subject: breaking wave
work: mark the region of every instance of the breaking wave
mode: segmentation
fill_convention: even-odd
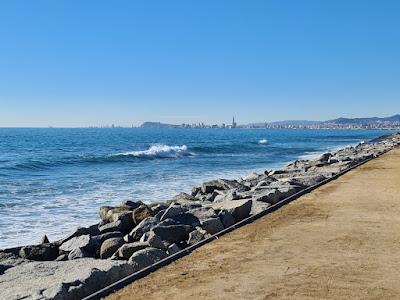
[[[260,140],[256,143],[261,144],[263,145],[268,143],[269,142],[265,139],[262,139]]]
[[[188,148],[186,145],[178,146],[158,145],[154,145],[145,150],[137,151],[133,151],[115,154],[111,157],[132,157],[152,159],[163,158],[175,158],[192,156],[195,154],[188,150]]]

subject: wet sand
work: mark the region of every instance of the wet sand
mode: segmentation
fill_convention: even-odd
[[[109,299],[254,299],[398,299],[400,293],[400,150],[398,148],[356,169],[287,205],[276,212],[258,220],[198,249],[189,255],[157,271],[110,296]]]

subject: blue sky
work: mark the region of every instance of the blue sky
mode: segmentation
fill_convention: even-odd
[[[136,125],[148,120],[174,123],[203,121],[209,123],[229,122],[234,114],[239,123],[293,119],[323,120],[344,116],[386,116],[400,112],[400,1],[285,1],[218,1],[71,1],[17,1],[0,2],[0,126],[57,126],[70,127],[107,124]]]

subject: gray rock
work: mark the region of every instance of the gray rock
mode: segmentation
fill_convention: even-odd
[[[81,299],[96,291],[125,277],[133,272],[133,267],[130,265],[121,261],[99,260],[89,258],[77,259],[79,260],[61,261],[31,262],[22,264],[12,268],[7,269],[1,277],[0,282],[1,299],[55,299],[72,300]]]
[[[174,243],[175,244],[170,245],[167,250],[167,254],[170,255],[172,255],[182,250],[181,249],[181,248]]]
[[[111,257],[124,243],[124,242],[123,238],[120,238],[116,237],[118,238],[113,238],[105,240],[102,244],[100,250],[100,258],[104,259],[107,258]]]
[[[99,230],[102,234],[112,232],[117,232],[117,231],[121,232],[123,231],[122,222],[121,220],[117,220],[117,221],[109,223],[106,224],[99,227]]]
[[[140,270],[153,264],[167,257],[167,253],[159,249],[153,248],[148,248],[146,249],[140,250],[136,252],[130,257],[129,262],[132,266],[135,272]]]
[[[200,208],[196,208],[189,211],[189,213],[190,213],[196,217],[201,221],[209,218],[213,218],[217,217],[217,215],[214,210],[210,207],[202,207]]]
[[[135,243],[130,243],[122,245],[115,253],[116,258],[120,259],[127,260],[136,252],[138,251],[146,248],[150,246],[149,245],[147,242],[133,242]]]
[[[269,207],[271,206],[271,204],[267,202],[255,201],[253,201],[251,210],[250,215],[254,215],[259,213],[265,210]]]
[[[57,242],[58,244],[62,244],[72,239],[72,238],[84,235],[88,235],[93,236],[101,234],[98,228],[98,224],[95,224],[88,227],[78,227],[74,232],[70,234],[65,238]]]
[[[90,257],[90,255],[86,252],[83,250],[79,248],[77,248],[73,250],[68,254],[68,260],[72,260],[81,258]]]
[[[189,236],[187,244],[189,245],[193,245],[199,242],[204,239],[207,233],[206,231],[200,228],[199,229],[195,229],[195,230],[189,233]]]
[[[144,204],[134,210],[132,214],[133,221],[135,225],[139,224],[140,222],[149,217],[151,217],[155,214],[154,213],[150,207]]]
[[[253,199],[253,200],[262,202],[266,202],[271,204],[275,204],[276,203],[281,199],[283,199],[283,197],[279,189],[273,188],[269,188],[258,192],[259,193],[254,194]]]
[[[159,236],[162,240],[171,243],[177,243],[179,242],[187,239],[189,233],[192,229],[192,227],[187,225],[172,225],[168,226],[157,226],[152,229],[155,234]]]
[[[190,213],[183,213],[169,218],[160,223],[160,225],[164,223],[165,225],[165,221],[168,220],[173,220],[175,224],[188,225],[195,227],[199,225],[200,225],[200,221],[197,217]],[[172,225],[174,225],[173,224],[169,224]]]
[[[154,204],[150,204],[150,206],[153,211],[154,215],[158,214],[160,211],[165,210],[168,208],[168,207],[169,206],[164,203],[154,203],[156,204],[152,203]]]
[[[170,218],[176,216],[185,212],[181,206],[179,205],[171,204],[169,207],[161,217],[160,220],[162,221],[168,218]]]
[[[210,206],[217,212],[218,212],[222,210],[225,210],[232,214],[232,215],[237,223],[238,222],[248,217],[250,213],[252,205],[252,203],[251,199],[242,199],[244,200],[226,201],[222,202],[214,203]]]
[[[233,189],[234,190],[228,190],[224,193],[219,194],[212,200],[215,202],[219,202],[228,201],[237,200],[241,198],[237,190]]]
[[[332,154],[330,153],[325,153],[323,154],[322,154],[318,160],[322,162],[328,162],[328,161],[332,156]]]
[[[196,197],[199,192],[201,192],[201,187],[194,187],[192,190],[191,195],[195,197]]]
[[[110,232],[102,234],[95,236],[92,237],[93,242],[97,243],[96,244],[96,247],[100,248],[101,244],[106,240],[111,238],[122,237],[123,237],[123,234],[121,232],[117,231],[113,232]]]
[[[274,204],[280,200],[284,199],[296,193],[302,189],[302,187],[295,185],[291,184],[287,182],[278,181],[270,184],[269,186],[262,189],[261,188],[257,190],[253,197],[253,200],[271,203]]]
[[[208,194],[212,193],[216,190],[226,190],[240,187],[242,185],[235,180],[217,179],[218,180],[213,180],[203,183],[201,187],[201,192],[204,194]]]
[[[290,183],[303,186],[306,187],[312,186],[326,179],[326,177],[320,174],[312,174],[314,175],[310,175],[298,176],[290,179]]]
[[[260,175],[254,172],[251,173],[243,177],[242,178],[243,181],[251,181],[256,180],[258,179]]]
[[[148,243],[150,247],[157,248],[163,250],[167,250],[168,247],[171,243],[164,241],[157,235],[152,231],[150,231],[147,239],[147,243]]]
[[[235,224],[235,219],[231,213],[226,210],[221,210],[218,215],[220,219],[222,224],[223,224],[224,228],[227,228]]]
[[[129,234],[129,239],[132,241],[136,241],[140,239],[143,234],[149,231],[150,231],[151,228],[155,226],[159,223],[159,220],[157,218],[153,217],[150,217],[145,219],[136,226]]]
[[[210,218],[201,222],[201,227],[207,232],[211,234],[214,234],[224,229],[224,227],[220,219],[218,217],[216,218]]]
[[[90,253],[94,251],[95,243],[92,239],[90,235],[82,235],[73,238],[62,244],[59,248],[61,250],[67,252],[69,252],[75,249],[80,248],[85,251]]]
[[[45,261],[54,260],[58,257],[59,251],[58,253],[58,248],[56,245],[52,244],[48,243],[50,244],[44,244],[28,246],[21,247],[19,254],[20,257],[23,258],[31,260],[41,261]]]
[[[119,220],[122,222],[122,226],[124,227],[124,230],[128,231],[133,228],[134,224],[133,225],[132,211],[137,208],[134,206],[122,206],[116,207],[106,206],[102,206],[99,211],[100,217],[103,223],[105,224],[111,222],[115,222]]]
[[[180,193],[174,197],[173,197],[172,201],[176,201],[179,202],[180,200],[189,201],[197,201],[199,200],[195,197],[186,193],[182,192]]]

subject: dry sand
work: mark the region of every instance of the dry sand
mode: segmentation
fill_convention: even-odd
[[[356,169],[293,202],[277,211],[200,248],[189,255],[161,269],[115,293],[109,299],[266,299],[400,299],[400,149],[396,149]]]

